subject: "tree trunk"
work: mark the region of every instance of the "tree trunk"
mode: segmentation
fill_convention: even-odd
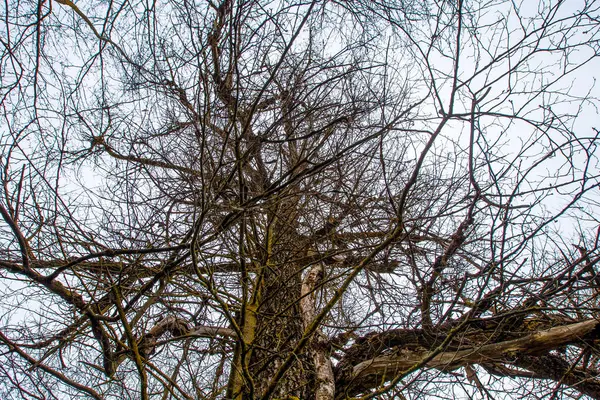
[[[291,355],[292,350],[303,335],[305,325],[300,308],[303,284],[302,279],[303,267],[293,261],[306,256],[306,243],[297,232],[297,211],[298,196],[292,196],[281,203],[271,217],[272,223],[266,235],[265,244],[266,253],[260,262],[261,266],[252,274],[254,281],[244,310],[245,316],[240,319],[245,341],[245,350],[241,343],[237,343],[228,392],[228,397],[242,399],[263,397],[281,365],[289,357],[294,357],[294,363],[277,383],[275,390],[269,398],[284,398],[295,397],[303,399],[315,398],[315,367],[309,350],[299,354]],[[270,254],[277,254],[277,258],[272,258]]]

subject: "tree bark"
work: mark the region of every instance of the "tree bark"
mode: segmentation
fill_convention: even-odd
[[[333,400],[335,393],[335,385],[333,372],[328,348],[327,339],[321,330],[318,330],[312,342],[310,352],[315,369],[315,400]],[[300,304],[302,315],[304,330],[314,321],[316,313],[315,289],[323,276],[323,265],[320,263],[310,269],[303,281],[301,293],[302,296]]]

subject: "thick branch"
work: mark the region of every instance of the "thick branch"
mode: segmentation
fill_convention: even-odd
[[[146,356],[153,354],[158,343],[158,339],[169,332],[174,337],[178,337],[182,336],[189,337],[202,337],[213,338],[217,336],[236,337],[235,330],[227,328],[208,326],[198,326],[190,328],[188,324],[184,319],[173,316],[169,316],[164,318],[153,327],[140,339],[139,344],[140,351]]]
[[[556,348],[588,338],[600,336],[600,322],[592,320],[556,327],[530,334],[521,338],[478,346],[473,346],[460,350],[441,352],[431,359],[425,366],[443,371],[448,371],[471,364],[511,363],[516,359],[526,363],[530,356],[541,355]],[[396,349],[394,354],[376,357],[359,363],[352,368],[351,377],[347,378],[339,377],[345,382],[338,382],[346,387],[345,392],[352,395],[379,386],[382,382],[389,381],[418,363],[428,355],[428,350],[413,350],[406,347]],[[553,375],[548,371],[541,371],[543,375],[561,381],[563,374],[557,372]],[[564,384],[576,386],[577,381],[575,376],[572,380],[562,380]]]

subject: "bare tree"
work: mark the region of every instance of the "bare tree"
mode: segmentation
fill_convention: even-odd
[[[593,1],[540,0],[534,4],[500,0],[414,1],[252,1],[74,2],[67,0],[30,2],[9,0],[2,5],[0,84],[2,106],[0,272],[0,398],[307,399],[461,397],[495,398],[580,397],[600,398],[599,240],[598,199],[599,178],[594,80],[598,69],[600,5]]]

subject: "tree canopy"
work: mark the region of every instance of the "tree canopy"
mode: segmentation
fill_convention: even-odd
[[[597,77],[600,51],[600,3],[589,0],[506,1],[502,0],[276,0],[177,0],[137,1],[7,0],[0,8],[0,97],[3,121],[0,128],[0,394],[3,399],[89,398],[102,399],[253,399],[600,398],[600,251]]]

